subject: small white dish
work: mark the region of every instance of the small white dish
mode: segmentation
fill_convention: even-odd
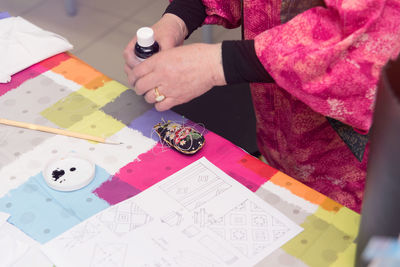
[[[42,173],[45,181],[49,187],[55,190],[62,191],[72,191],[80,189],[88,185],[93,179],[95,175],[95,166],[92,162],[85,158],[79,155],[72,153],[52,159],[46,166]]]

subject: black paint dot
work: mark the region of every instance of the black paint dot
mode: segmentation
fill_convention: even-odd
[[[165,169],[165,170],[169,171],[167,170],[171,170],[171,167],[170,166],[166,166]]]
[[[125,148],[130,149],[132,149],[132,147],[133,146],[129,145]]]
[[[62,92],[65,91],[65,88],[60,88],[61,93]]]
[[[299,210],[298,209],[294,209],[293,212],[294,214],[298,214],[299,212]]]
[[[62,107],[58,107],[57,110],[60,111],[64,109]]]
[[[87,198],[86,201],[88,202],[92,202],[92,198]]]
[[[43,232],[46,234],[50,233],[50,229],[46,228],[46,230],[45,228]]]
[[[23,110],[22,113],[28,113],[28,110]]]
[[[17,133],[21,134],[24,133],[24,130],[21,130]]]
[[[54,154],[58,152],[57,150],[52,150],[53,155]]]
[[[57,169],[52,172],[52,176],[54,179],[54,181],[56,181],[60,178],[65,174],[65,171],[63,170],[61,170],[57,168]],[[60,183],[62,183],[62,180],[60,180]]]
[[[8,179],[13,180],[17,179],[16,178],[15,176],[12,176]]]
[[[350,236],[346,235],[344,236],[343,237],[344,240],[349,240],[350,238]]]
[[[13,205],[11,204],[13,203],[10,202],[6,203],[5,207],[6,205],[6,208],[9,208]]]
[[[94,128],[92,129],[96,128],[96,125],[91,125],[91,128]]]
[[[53,200],[50,198],[46,198],[46,202],[51,202]]]
[[[71,173],[72,172],[76,170],[76,169],[77,168],[73,167],[71,168],[70,169]]]
[[[248,160],[244,158],[242,159],[241,160],[242,163],[246,163],[247,161]]]
[[[26,90],[26,94],[30,94],[32,92],[28,90],[27,92]]]
[[[129,106],[133,104],[132,103],[130,102],[125,105]]]
[[[20,156],[20,152],[15,152],[14,155],[15,156],[17,157]]]
[[[132,169],[127,169],[128,174],[129,173],[132,173]]]
[[[293,184],[290,182],[286,182],[287,187],[288,186],[291,186]]]
[[[303,244],[307,244],[308,242],[306,239],[302,239],[300,242]]]

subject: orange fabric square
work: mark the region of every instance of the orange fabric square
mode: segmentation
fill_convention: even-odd
[[[327,197],[313,189],[307,186],[285,174],[281,172],[277,172],[270,180],[270,182],[285,188],[292,192],[294,194],[315,204],[320,205],[327,199]]]
[[[270,178],[279,171],[277,170],[263,162],[252,156],[248,154],[247,154],[239,161],[239,165],[240,164],[254,172],[262,177],[269,179]]]
[[[71,58],[63,62],[59,65],[53,68],[52,71],[62,75],[67,79],[71,80],[81,85],[87,84],[99,77],[105,76],[93,68],[82,61],[72,56]]]

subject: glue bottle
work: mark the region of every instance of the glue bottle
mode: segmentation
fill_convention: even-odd
[[[159,51],[159,47],[158,43],[154,40],[154,31],[149,27],[141,27],[137,32],[137,41],[135,45],[135,51],[134,51],[137,58],[141,61],[143,61]]]

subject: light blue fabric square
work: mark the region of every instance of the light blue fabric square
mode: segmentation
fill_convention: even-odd
[[[41,173],[32,177],[26,182],[17,188],[11,191],[4,197],[0,199],[0,211],[5,212],[11,215],[8,222],[14,225],[31,237],[41,243],[45,243],[84,220],[101,211],[110,206],[107,202],[97,196],[92,192],[112,176],[103,169],[97,166],[96,169],[95,177],[89,185],[79,190],[68,192],[63,192],[54,190],[47,186]]]

